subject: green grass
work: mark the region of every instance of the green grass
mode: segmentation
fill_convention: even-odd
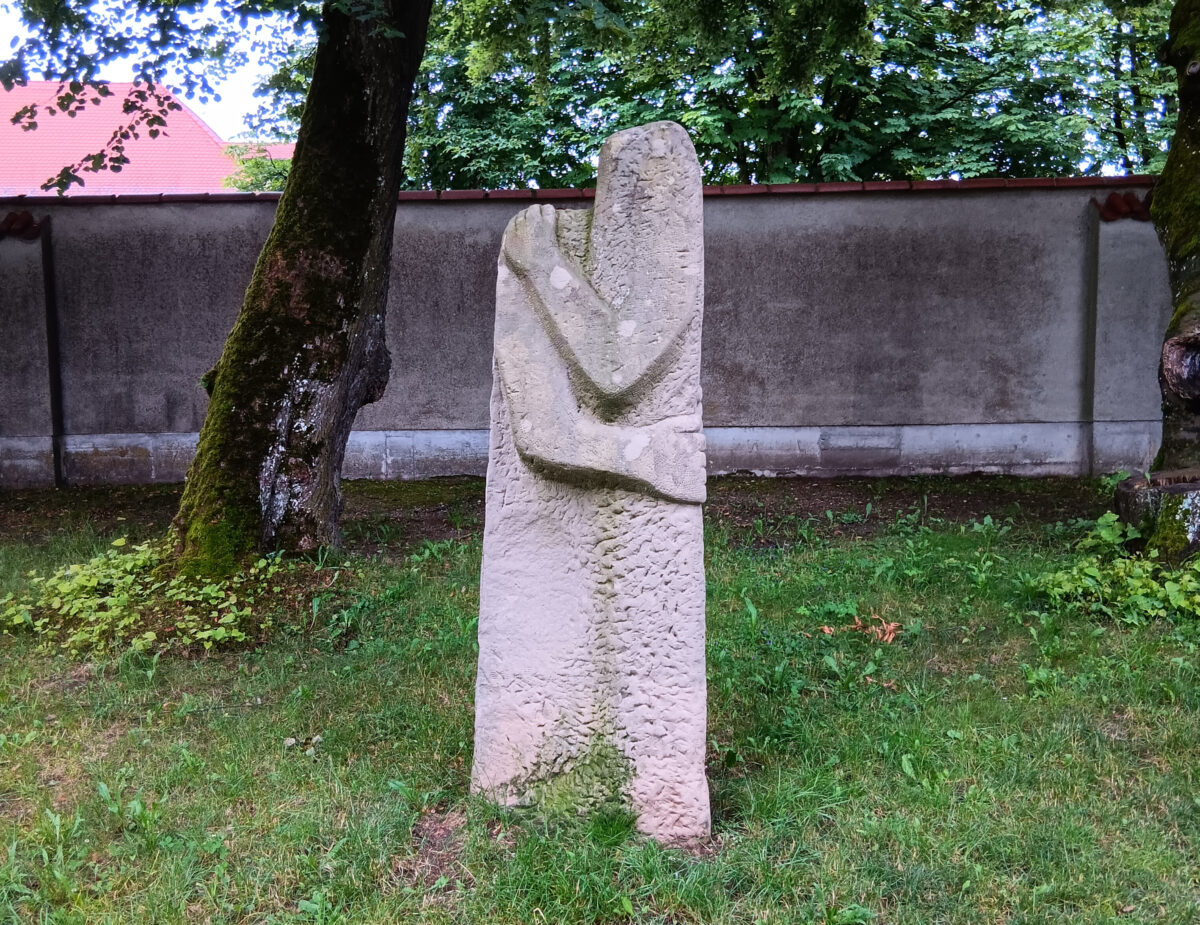
[[[715,838],[696,853],[664,849],[633,834],[625,817],[542,820],[502,812],[468,797],[480,542],[468,534],[419,539],[405,521],[406,546],[392,547],[378,505],[367,505],[373,557],[323,558],[317,602],[261,647],[190,660],[134,654],[80,664],[37,653],[29,637],[0,637],[0,922],[496,923],[621,922],[785,923],[1200,922],[1200,798],[1196,632],[1185,624],[1131,626],[1049,608],[1031,589],[1031,576],[1070,565],[1081,527],[1046,524],[1026,506],[1010,517],[989,519],[987,489],[956,523],[887,502],[892,490],[911,495],[912,483],[877,482],[870,514],[862,502],[809,518],[777,504],[740,521],[710,512],[708,527],[710,768]],[[88,520],[89,496],[67,530],[0,531],[0,591],[20,589],[29,568],[46,569],[105,548],[118,528],[111,513]],[[450,497],[412,495],[468,523],[479,491],[455,482]],[[903,624],[891,644],[852,628],[862,625]],[[136,532],[136,496],[123,496]]]

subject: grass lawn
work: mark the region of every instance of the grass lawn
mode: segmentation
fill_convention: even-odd
[[[133,652],[78,662],[39,651],[32,634],[0,635],[0,923],[502,923],[613,922],[785,923],[1200,922],[1200,729],[1195,627],[1183,620],[1130,624],[1077,607],[1052,606],[1034,587],[1035,575],[1068,567],[1104,501],[1095,482],[974,479],[714,481],[707,512],[711,841],[693,851],[667,850],[633,834],[627,817],[551,819],[500,811],[469,798],[482,484],[478,479],[348,485],[347,554],[315,556],[276,602],[275,629],[266,643],[187,657]],[[0,598],[28,587],[28,575],[162,532],[178,500],[175,487],[0,494]]]

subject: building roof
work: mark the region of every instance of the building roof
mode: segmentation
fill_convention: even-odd
[[[74,118],[62,112],[49,116],[62,85],[53,81],[33,81],[6,92],[0,89],[0,196],[42,194],[41,185],[65,167],[102,150],[115,129],[126,123],[121,104],[134,84],[110,83],[111,94],[95,105],[89,103]],[[166,126],[158,138],[150,138],[144,129],[124,146],[129,162],[119,171],[79,172],[85,186],[73,185],[66,195],[91,195],[226,192],[225,179],[238,171],[237,163],[226,151],[227,145],[199,117],[180,101],[181,109],[166,114]],[[13,114],[35,102],[46,107],[37,120],[37,130],[27,131],[11,122]]]

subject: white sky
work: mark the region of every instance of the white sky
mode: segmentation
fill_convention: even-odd
[[[269,69],[254,60],[252,52],[251,63],[237,72],[227,81],[216,85],[221,97],[220,101],[210,100],[206,103],[201,103],[198,96],[190,100],[180,95],[180,100],[195,112],[224,140],[231,140],[248,133],[244,120],[245,116],[257,109],[259,102],[253,95],[253,86]],[[19,17],[4,1],[0,0],[0,60],[11,55],[10,43],[13,38],[25,35],[25,29]],[[106,79],[119,82],[132,80],[131,67],[119,62],[108,65],[101,70],[101,76]],[[4,92],[0,88],[0,100]]]

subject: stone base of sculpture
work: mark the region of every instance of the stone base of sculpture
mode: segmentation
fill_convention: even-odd
[[[612,136],[603,151],[594,213],[535,205],[514,218],[505,235],[498,271],[495,366],[482,576],[473,789],[503,804],[575,812],[619,806],[635,813],[639,830],[667,842],[699,838],[709,831],[709,799],[704,770],[706,715],[704,640],[705,593],[701,506],[705,485],[699,378],[703,266],[701,186],[694,151],[681,127],[657,123]]]

